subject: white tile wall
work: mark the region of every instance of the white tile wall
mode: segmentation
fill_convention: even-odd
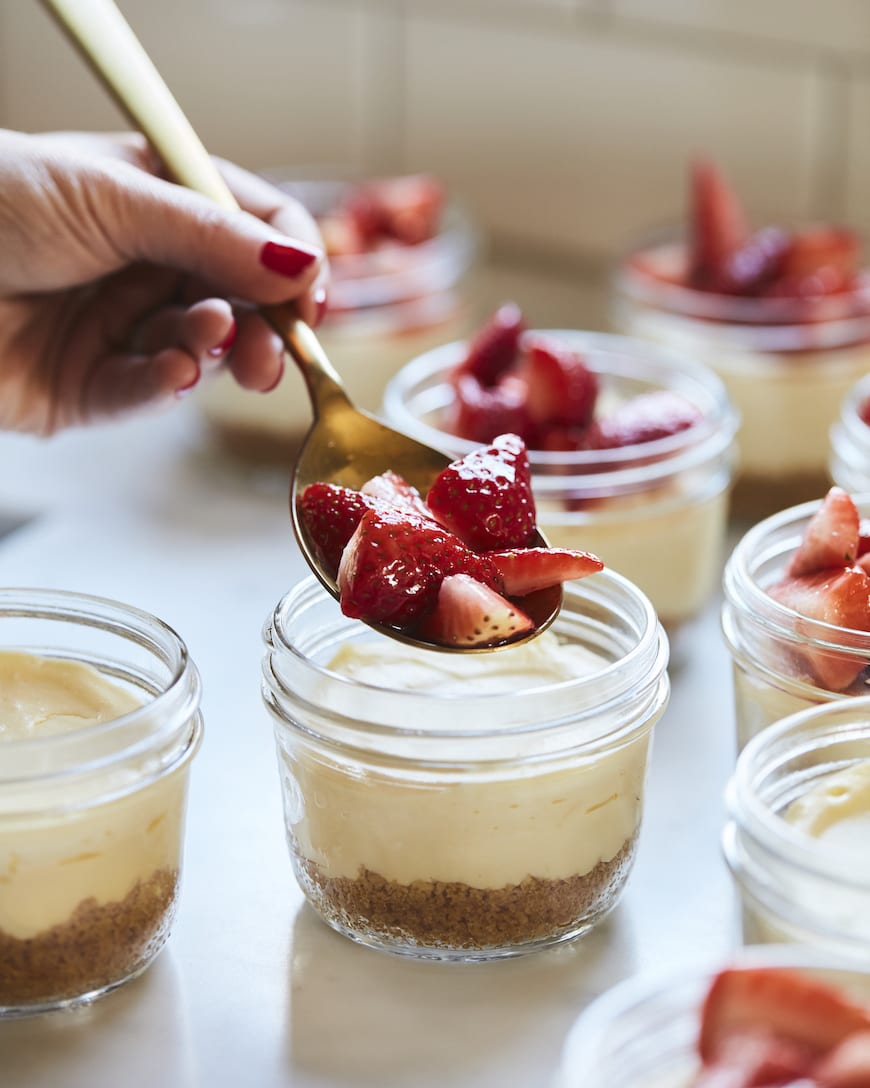
[[[708,152],[720,159],[749,204],[765,216],[843,216],[870,230],[870,0],[119,0],[123,8],[209,147],[255,168],[288,162],[360,167],[369,171],[434,168],[471,206],[498,245],[582,262],[609,255],[638,230],[674,218],[682,205],[687,161],[694,153]],[[35,0],[0,0],[0,124],[24,129],[118,127],[119,115]]]

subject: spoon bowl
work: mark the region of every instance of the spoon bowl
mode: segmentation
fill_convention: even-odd
[[[358,489],[369,479],[391,469],[424,494],[451,458],[389,427],[354,406],[312,329],[301,319],[292,303],[260,308],[260,312],[280,338],[305,379],[313,411],[313,422],[296,460],[290,490],[291,521],[304,558],[330,594],[339,597],[338,585],[319,559],[315,545],[298,514],[297,496],[311,483],[322,482]],[[196,133],[113,0],[43,0],[45,4],[135,126],[145,135],[176,182],[206,195],[224,208],[237,211],[239,206]],[[518,604],[536,624],[530,632],[511,641],[491,646],[448,646],[415,637],[398,628],[370,622],[371,627],[401,641],[445,652],[488,652],[535,637],[554,620],[562,604],[561,584],[518,598]],[[530,544],[545,547],[548,543],[538,531]]]

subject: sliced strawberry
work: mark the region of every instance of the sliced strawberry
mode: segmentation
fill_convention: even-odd
[[[584,448],[591,449],[619,448],[644,443],[671,436],[688,429],[702,419],[702,413],[695,404],[678,394],[665,390],[658,390],[648,393],[640,394],[622,403],[607,415],[591,424],[584,437]]]
[[[870,576],[858,566],[839,570],[829,570],[796,577],[789,577],[768,589],[769,595],[786,607],[809,619],[823,622],[838,628],[866,632],[870,631]],[[841,691],[848,687],[866,667],[867,661],[845,651],[840,651],[796,650],[807,664],[819,684],[831,691]]]
[[[812,1070],[812,1081],[820,1088],[870,1088],[870,1031],[859,1031],[847,1037],[826,1055]]]
[[[777,276],[767,293],[783,297],[806,297],[829,294],[848,289],[859,269],[861,254],[861,239],[855,232],[847,228],[820,226],[794,232]]]
[[[554,548],[527,548],[516,550],[486,552],[486,556],[497,568],[503,580],[505,593],[511,597],[522,596],[565,581],[582,578],[603,569],[604,564],[598,557],[588,552]]]
[[[501,589],[501,580],[496,567],[483,556],[474,554],[454,536],[429,519],[388,507],[365,511],[344,551],[337,571],[341,608],[346,615],[388,625],[405,626],[435,606],[440,584],[445,576],[459,572],[465,573],[495,589]]]
[[[470,341],[465,357],[458,369],[458,373],[471,374],[484,386],[494,385],[517,361],[521,336],[525,328],[525,320],[519,307],[513,303],[504,303],[488,320]]]
[[[374,501],[354,490],[336,485],[319,482],[307,485],[298,500],[299,516],[315,545],[320,559],[333,576],[337,573],[342,553],[365,511],[377,505]]]
[[[421,174],[378,179],[359,184],[349,191],[343,202],[343,209],[351,219],[358,233],[370,247],[381,238],[393,238],[404,244],[412,245],[432,238],[437,233],[446,197],[442,185],[433,177]]]
[[[526,406],[527,388],[524,380],[512,375],[507,375],[494,385],[486,387],[471,373],[459,373],[454,380],[455,398],[449,410],[445,426],[449,432],[478,443],[490,443],[500,434],[511,432],[517,434],[527,442],[532,438],[533,430]]]
[[[528,387],[527,409],[532,420],[535,424],[582,426],[588,423],[594,411],[598,390],[597,375],[588,368],[580,355],[554,342],[536,338],[529,343],[525,355],[523,370]]]
[[[817,1052],[798,1042],[780,1037],[763,1029],[746,1028],[728,1034],[721,1042],[714,1062],[705,1066],[691,1088],[773,1088],[777,1086],[793,1085],[809,1071]],[[812,1082],[808,1082],[806,1088],[812,1088]]]
[[[451,464],[439,474],[428,493],[426,501],[438,521],[471,548],[480,552],[526,546],[535,528],[535,507],[531,485],[531,476],[525,444],[516,434],[506,434],[497,437],[490,446],[476,450]]]
[[[768,227],[756,232],[724,261],[715,283],[715,289],[723,293],[747,296],[756,295],[781,274],[791,245],[791,239],[786,232],[776,227]]]
[[[425,638],[445,645],[469,647],[501,644],[533,630],[534,622],[522,610],[489,587],[466,574],[459,573],[446,576],[441,583],[434,611],[420,622],[419,631]]]
[[[870,426],[870,395],[862,400],[857,409],[857,413],[862,422],[869,426]]]
[[[842,568],[853,565],[858,555],[860,522],[860,515],[854,502],[847,492],[840,487],[834,486],[826,494],[819,509],[809,521],[801,543],[792,556],[786,572],[791,576],[800,576],[832,568]]]
[[[715,288],[727,261],[747,240],[749,232],[745,215],[737,196],[714,163],[702,159],[693,164],[690,181],[690,214],[688,248],[688,272],[690,285],[702,289]]]
[[[702,1009],[699,1051],[704,1063],[715,1063],[727,1051],[728,1039],[748,1031],[768,1033],[782,1040],[794,1042],[819,1056],[837,1045],[850,1034],[870,1027],[870,1011],[852,1003],[830,986],[800,973],[778,968],[731,968],[723,971],[713,980]]]
[[[401,476],[391,470],[387,471],[365,482],[359,490],[362,495],[376,499],[420,516],[432,518],[431,512],[420,495],[419,491],[411,485]]]

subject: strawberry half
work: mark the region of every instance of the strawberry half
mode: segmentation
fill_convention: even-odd
[[[429,491],[426,500],[438,522],[457,536],[474,551],[481,552],[526,546],[534,530],[536,519],[529,464],[525,444],[518,435],[506,434],[497,437],[490,446],[476,450],[459,460],[453,462],[439,474]]]
[[[342,554],[337,576],[341,609],[346,615],[388,625],[407,626],[420,616],[434,608],[441,582],[445,576],[461,571],[494,588],[501,589],[501,580],[497,570],[484,556],[476,555],[452,534],[429,519],[400,509],[382,508],[366,510]]]
[[[431,513],[417,490],[400,475],[391,470],[387,471],[366,481],[359,490],[362,495],[376,499],[420,516],[432,518]]]
[[[870,1031],[861,1031],[848,1036],[824,1057],[812,1070],[812,1082],[820,1088],[870,1088]]]
[[[703,160],[693,163],[690,180],[690,216],[688,246],[688,269],[689,283],[694,287],[702,289],[714,289],[722,274],[727,261],[744,245],[749,235],[747,221],[738,197],[714,163]]]
[[[836,1046],[852,1033],[870,1028],[870,1011],[849,1001],[832,987],[797,972],[776,968],[733,968],[722,971],[713,981],[702,1009],[699,1051],[704,1063],[714,1063],[726,1051],[729,1038],[748,1032],[766,1032],[780,1039],[795,1042],[819,1056]]]
[[[522,370],[528,387],[527,410],[534,424],[583,427],[591,420],[598,393],[598,382],[596,374],[588,368],[580,355],[555,343],[534,338],[528,345]]]
[[[446,576],[440,585],[435,610],[420,622],[419,631],[426,639],[446,645],[470,647],[501,644],[521,636],[534,628],[533,620],[514,604],[486,585],[465,574],[459,573]]]
[[[598,557],[587,552],[553,548],[527,548],[527,549],[487,552],[486,556],[497,568],[503,580],[505,594],[511,597],[519,597],[573,579],[579,579],[603,569],[604,564]]]
[[[801,1044],[761,1029],[742,1029],[729,1034],[720,1042],[715,1060],[705,1066],[692,1084],[692,1088],[772,1088],[779,1086],[793,1085],[808,1073],[816,1052]],[[814,1088],[813,1082],[803,1082],[806,1088]]]
[[[767,227],[756,232],[724,261],[715,282],[715,289],[724,293],[745,296],[756,295],[781,274],[792,244],[788,233],[776,227]]]
[[[447,431],[477,443],[491,443],[498,435],[509,432],[519,434],[526,442],[531,438],[532,426],[526,405],[527,387],[524,381],[514,375],[507,375],[494,385],[485,387],[472,373],[459,373],[454,380],[455,399],[450,408],[446,423]]]
[[[820,226],[794,232],[784,256],[779,273],[767,293],[782,297],[807,297],[830,294],[848,289],[859,269],[861,253],[861,240],[855,232],[847,228]]]
[[[837,570],[826,570],[797,577],[791,576],[768,589],[767,593],[781,604],[802,616],[839,628],[870,633],[870,578],[859,566]],[[802,657],[820,685],[832,691],[840,691],[850,686],[867,665],[866,660],[845,650],[828,652],[819,650],[801,649],[794,651]]]
[[[850,566],[856,561],[859,551],[860,516],[856,506],[850,495],[840,487],[834,486],[826,494],[819,509],[812,517],[808,523],[801,543],[792,556],[787,569],[788,576],[800,576],[817,572],[830,568],[842,568]]]
[[[320,560],[334,576],[337,572],[343,551],[366,510],[374,508],[378,503],[355,490],[327,483],[317,482],[306,487],[297,501],[299,516],[316,548]]]
[[[519,352],[521,335],[525,329],[525,322],[520,308],[515,303],[505,303],[492,315],[471,340],[465,357],[458,369],[458,373],[470,374],[484,386],[494,385],[515,363]]]
[[[702,420],[702,413],[695,404],[678,394],[665,390],[659,390],[638,395],[620,404],[612,412],[591,424],[586,430],[583,442],[584,449],[598,449],[619,448],[648,442],[672,436],[689,428]]]

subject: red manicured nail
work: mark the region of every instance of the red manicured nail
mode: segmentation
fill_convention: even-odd
[[[279,366],[278,374],[274,382],[268,387],[260,391],[263,393],[268,393],[273,391],[279,384],[284,374],[285,366],[283,359],[282,359]]]
[[[201,371],[199,366],[197,363],[195,375],[192,380],[187,384],[177,389],[176,390],[176,397],[182,397],[191,392],[197,385],[201,376]]]
[[[313,298],[316,308],[314,323],[315,328],[320,325],[327,311],[327,296],[325,288],[318,288],[314,293]]]
[[[214,358],[218,358],[228,352],[236,340],[237,332],[237,325],[234,318],[232,325],[228,333],[221,342],[208,350],[208,354]]]
[[[321,257],[321,252],[301,246],[294,246],[270,241],[265,243],[260,252],[260,261],[269,270],[290,278],[297,277]]]

